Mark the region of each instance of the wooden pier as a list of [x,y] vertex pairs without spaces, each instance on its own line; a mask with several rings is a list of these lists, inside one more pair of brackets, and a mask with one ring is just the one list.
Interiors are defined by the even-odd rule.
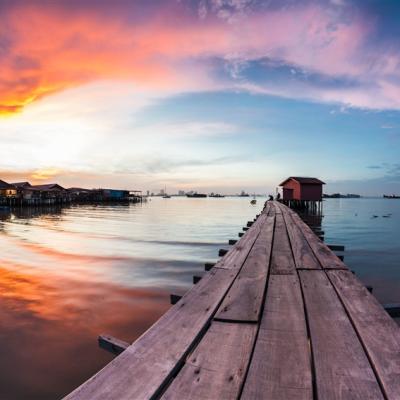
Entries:
[[320,240],[295,212],[278,202],[267,202],[265,209],[239,240],[230,249],[182,298],[147,331],[103,369],[65,398],[69,400],[210,399],[277,399],[282,400],[317,399],[321,400],[338,399],[400,399],[400,329],[363,285],[337,256]]

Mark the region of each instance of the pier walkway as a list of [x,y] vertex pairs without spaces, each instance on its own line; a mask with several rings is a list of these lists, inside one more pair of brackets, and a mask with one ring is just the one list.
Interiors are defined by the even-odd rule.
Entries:
[[69,395],[67,400],[212,399],[277,399],[282,400],[323,399],[400,399],[400,329],[363,285],[346,266],[311,230],[294,211],[277,202],[267,202],[264,210],[243,236],[211,270],[145,333],[103,369]]

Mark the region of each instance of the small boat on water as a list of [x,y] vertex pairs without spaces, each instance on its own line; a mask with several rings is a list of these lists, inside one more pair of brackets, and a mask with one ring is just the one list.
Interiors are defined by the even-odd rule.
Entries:
[[254,193],[253,198],[250,202],[250,204],[255,205],[257,202],[255,194]]
[[207,196],[207,194],[197,193],[193,193],[191,194],[187,194],[185,195],[189,198],[206,198]]
[[164,192],[164,196],[163,194],[162,198],[167,199],[171,198],[171,196],[167,194],[166,187],[165,185]]
[[217,194],[211,193],[209,197],[216,198],[223,198],[226,196],[216,193]]

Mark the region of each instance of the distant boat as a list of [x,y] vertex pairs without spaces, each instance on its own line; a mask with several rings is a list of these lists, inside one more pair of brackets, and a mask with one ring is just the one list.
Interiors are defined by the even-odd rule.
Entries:
[[161,197],[165,199],[171,198],[171,196],[167,194],[166,187],[165,185],[164,191],[164,195]]
[[195,193],[191,193],[193,194],[187,194],[185,195],[189,198],[206,198],[207,196],[207,194]]
[[383,198],[396,199],[400,199],[400,196],[396,195],[392,194],[394,195],[383,195]]
[[257,202],[255,194],[254,193],[253,198],[250,202],[250,204],[255,205]]
[[211,193],[209,197],[216,198],[223,198],[226,196],[216,193],[217,194]]

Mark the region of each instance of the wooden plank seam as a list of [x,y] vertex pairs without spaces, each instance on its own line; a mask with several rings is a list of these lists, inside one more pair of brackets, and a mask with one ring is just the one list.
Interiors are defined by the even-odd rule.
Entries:
[[[267,276],[265,284],[263,296],[261,304],[260,316],[262,316],[264,311],[267,292],[269,282],[271,274],[271,263],[273,248],[273,242],[275,233],[276,215],[274,213],[272,222],[273,224],[271,242],[271,248],[269,256],[268,265],[268,269]],[[239,399],[241,398],[246,380],[249,372],[250,367],[254,354],[260,330],[261,324],[261,320],[259,320],[257,329],[254,341],[249,359],[243,379],[240,388],[238,398]],[[268,211],[268,216],[272,210],[271,206]]]
[[388,400],[388,397],[382,381],[372,359],[367,347],[364,342],[348,310],[346,305],[343,301],[341,296],[332,280],[326,270],[324,270],[325,275],[326,275],[328,280],[333,288],[346,314],[361,345],[367,358],[372,370],[373,371],[381,391],[385,399]]
[[[309,356],[311,373],[312,389],[312,398],[318,400],[317,394],[316,377],[316,370],[313,349],[311,334],[310,329],[310,325],[307,311],[306,306],[305,297],[299,274],[299,269],[296,269],[296,274],[299,284],[300,291],[302,299],[304,316],[305,320],[307,335],[310,346],[308,347],[309,351]],[[294,256],[292,246],[291,244],[292,255]],[[292,223],[296,223],[295,222],[292,218]],[[311,246],[309,246],[311,251],[312,251]],[[319,260],[316,256],[316,258],[319,263]],[[289,237],[289,243],[291,239]]]
[[[244,265],[257,239],[261,232],[261,229],[257,235],[248,252],[240,268],[234,270],[236,271],[236,275],[220,300],[217,304],[207,323],[199,334],[198,334],[189,347],[187,351],[180,361],[178,366],[178,362],[172,374],[170,374],[169,379],[164,382],[164,383],[150,399],[159,399],[172,383],[174,379],[179,373],[182,369],[190,356],[195,350],[203,338],[210,327],[214,317],[219,308],[236,279]],[[252,229],[255,229],[261,218],[258,218],[257,222],[252,226]],[[217,263],[214,268],[218,268],[218,263]],[[267,221],[265,221],[259,225],[262,225]],[[266,211],[269,212],[269,209]]]

